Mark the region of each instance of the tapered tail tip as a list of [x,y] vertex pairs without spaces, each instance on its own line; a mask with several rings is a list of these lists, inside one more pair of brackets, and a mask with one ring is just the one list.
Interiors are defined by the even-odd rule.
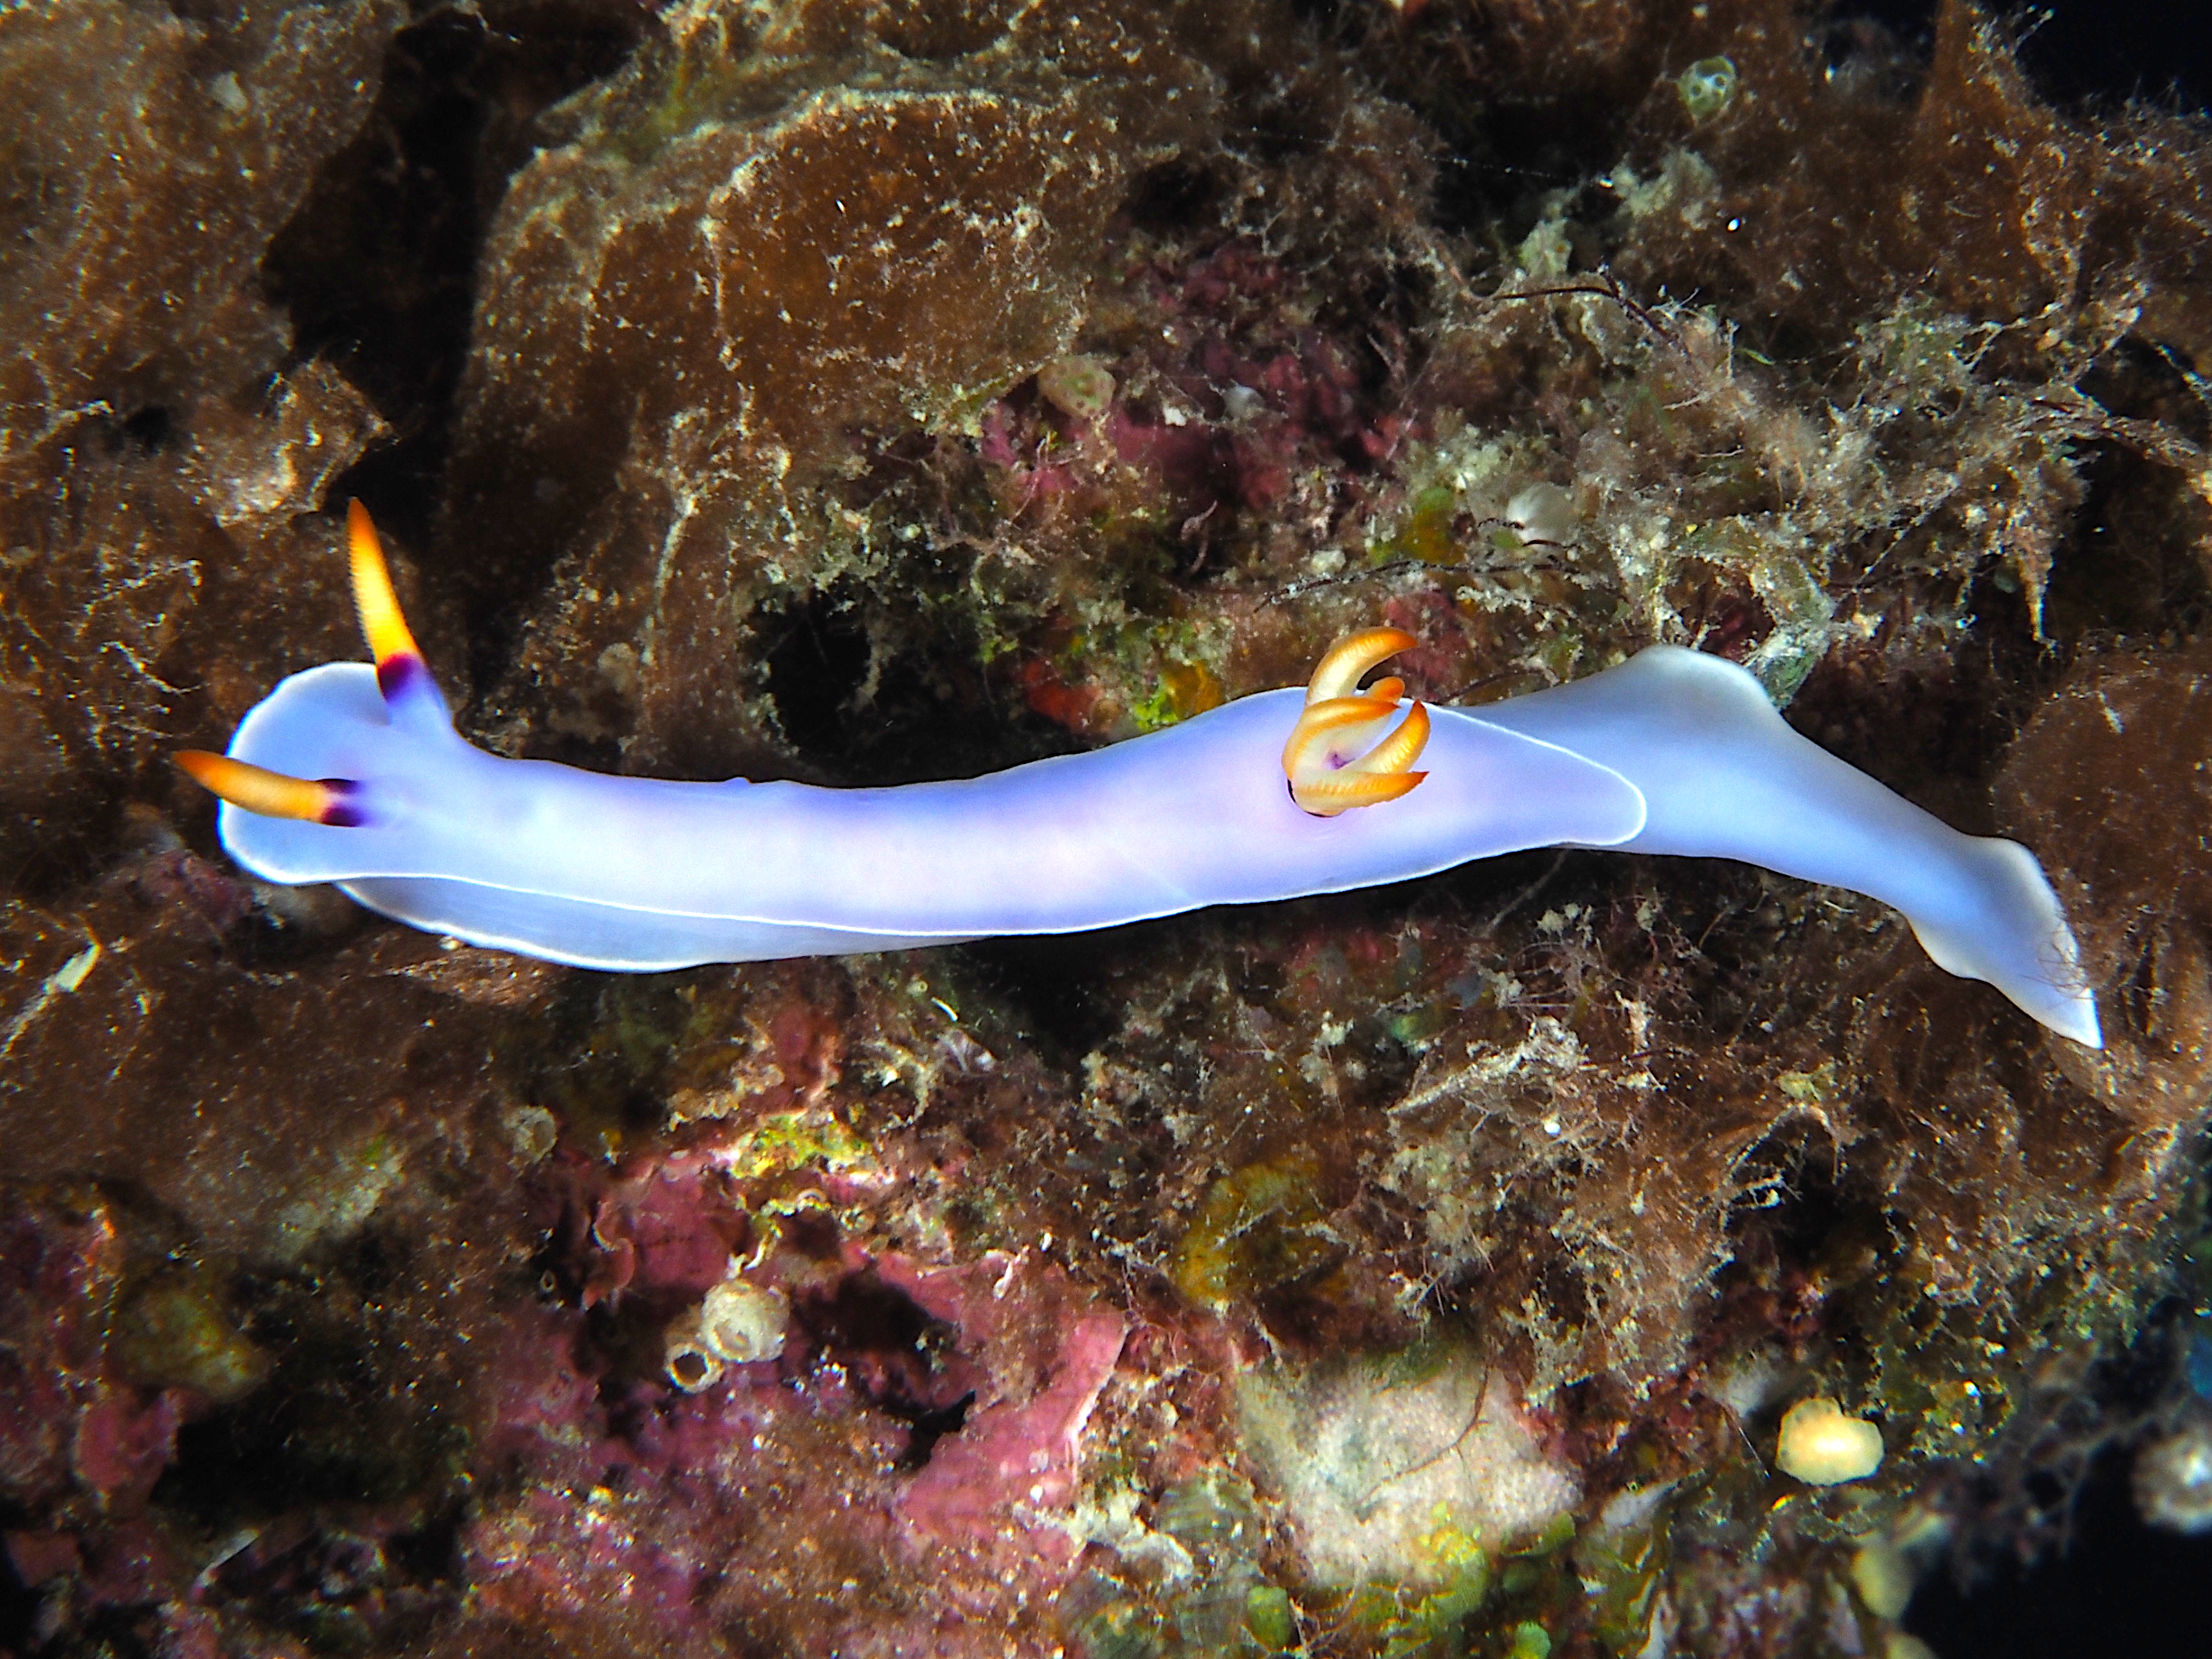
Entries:
[[2068,1003],[2039,1016],[2053,1030],[2089,1048],[2100,1050],[2104,1048],[2100,1018],[2093,995],[2085,991]]

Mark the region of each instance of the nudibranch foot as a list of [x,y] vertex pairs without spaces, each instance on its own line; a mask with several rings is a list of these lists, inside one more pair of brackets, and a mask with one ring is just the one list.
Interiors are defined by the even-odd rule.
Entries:
[[1309,683],[1304,706],[1283,750],[1282,764],[1295,804],[1314,817],[1329,817],[1399,799],[1428,775],[1411,770],[1431,736],[1431,722],[1425,708],[1416,701],[1389,736],[1383,736],[1404,696],[1404,681],[1393,676],[1361,692],[1357,688],[1359,678],[1389,656],[1417,644],[1413,636],[1395,629],[1377,628],[1350,635],[1323,656]]

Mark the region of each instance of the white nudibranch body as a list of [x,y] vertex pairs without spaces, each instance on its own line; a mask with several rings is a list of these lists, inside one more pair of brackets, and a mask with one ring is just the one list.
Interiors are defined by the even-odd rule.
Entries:
[[1869,895],[1902,911],[1932,957],[1950,972],[1986,981],[2057,1033],[2099,1047],[2098,1014],[2060,904],[2033,856],[2015,842],[1962,835],[1791,731],[1748,673],[1717,658],[1665,647],[1567,686],[1474,708],[1405,707],[1397,681],[1358,690],[1359,677],[1411,637],[1376,629],[1330,652],[1311,688],[1252,695],[1151,736],[976,778],[886,788],[655,781],[490,756],[463,740],[403,625],[366,517],[353,516],[356,587],[377,665],[326,664],[287,678],[240,723],[227,755],[179,758],[223,799],[218,829],[227,850],[249,871],[276,883],[333,883],[369,908],[433,932],[587,968],[632,971],[1101,928],[1218,904],[1261,902],[1403,880],[1488,856],[1551,845],[1730,858]]

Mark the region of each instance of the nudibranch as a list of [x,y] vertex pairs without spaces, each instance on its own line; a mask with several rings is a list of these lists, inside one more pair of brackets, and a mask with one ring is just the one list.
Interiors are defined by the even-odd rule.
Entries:
[[2100,1047],[2098,1014],[2061,906],[2033,855],[2016,842],[1962,835],[1790,730],[1749,673],[1716,657],[1662,646],[1569,685],[1472,708],[1409,704],[1397,679],[1358,689],[1360,678],[1413,640],[1388,629],[1358,635],[1328,653],[1309,687],[1250,695],[1152,735],[972,779],[888,787],[828,788],[787,781],[662,782],[489,755],[462,738],[401,615],[368,515],[356,503],[349,518],[354,590],[374,665],[327,663],[288,678],[246,715],[224,756],[187,752],[179,763],[220,798],[220,840],[240,866],[276,884],[331,883],[369,908],[433,933],[591,969],[633,971],[1091,930],[1217,905],[1263,902],[1407,879],[1492,855],[1550,845],[1734,859],[1869,895],[1901,911],[1938,965],[1989,982],[2054,1031]]

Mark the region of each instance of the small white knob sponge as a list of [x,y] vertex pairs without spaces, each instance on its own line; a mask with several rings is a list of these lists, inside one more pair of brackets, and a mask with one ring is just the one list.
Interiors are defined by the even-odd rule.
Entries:
[[1833,1399],[1822,1396],[1807,1398],[1792,1406],[1782,1419],[1776,1461],[1785,1473],[1809,1485],[1829,1486],[1866,1478],[1878,1469],[1885,1452],[1880,1427],[1870,1422],[1844,1416]]

